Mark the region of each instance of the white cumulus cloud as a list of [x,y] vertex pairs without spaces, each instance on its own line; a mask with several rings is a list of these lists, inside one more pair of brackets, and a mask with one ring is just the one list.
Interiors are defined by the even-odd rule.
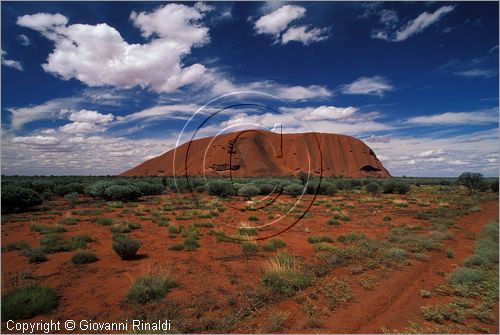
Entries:
[[83,24],[68,24],[68,19],[60,14],[40,13],[18,17],[17,25],[37,30],[54,43],[54,50],[42,66],[45,71],[66,79],[75,78],[90,86],[102,86],[109,85],[127,88],[135,86],[150,87],[157,92],[171,92],[182,86],[196,82],[205,72],[205,67],[201,64],[184,65],[183,58],[191,53],[192,48],[201,46],[209,42],[208,28],[201,24],[205,8],[188,6],[177,4],[168,4],[150,12],[132,13],[130,17],[134,25],[140,29],[144,37],[149,38],[148,42],[143,44],[128,44],[117,30],[105,23],[93,25]]
[[303,7],[292,5],[285,5],[268,14],[261,17],[255,22],[255,29],[258,34],[267,34],[275,36],[279,36],[280,33],[286,29],[291,22],[300,18],[304,16],[306,11]]
[[351,94],[374,95],[383,96],[386,92],[394,90],[394,87],[390,84],[388,80],[381,76],[374,76],[372,77],[362,77],[349,84],[344,85],[341,87],[343,94]]
[[381,15],[381,21],[384,25],[384,28],[380,29],[374,29],[371,34],[372,38],[381,39],[393,42],[401,42],[416,34],[420,33],[443,18],[447,14],[454,10],[455,6],[453,5],[446,5],[439,8],[432,13],[424,12],[414,19],[409,21],[404,25],[398,28],[393,25],[393,23],[397,22],[397,17],[392,13]]
[[329,28],[314,28],[310,29],[309,27],[305,26],[292,26],[282,35],[281,40],[282,44],[286,44],[292,41],[302,42],[304,45],[308,45],[312,43],[321,41],[326,40],[329,36]]

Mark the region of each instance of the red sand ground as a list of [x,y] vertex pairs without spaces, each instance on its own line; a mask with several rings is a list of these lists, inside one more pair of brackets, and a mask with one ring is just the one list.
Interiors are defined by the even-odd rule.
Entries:
[[[229,243],[217,243],[213,236],[207,234],[208,228],[202,228],[203,235],[200,239],[200,248],[195,251],[170,251],[167,246],[183,241],[183,237],[169,238],[166,228],[157,226],[149,219],[143,220],[131,213],[122,218],[116,217],[123,209],[117,208],[111,213],[102,214],[118,221],[139,222],[143,227],[128,234],[143,241],[138,260],[123,261],[113,252],[110,229],[91,222],[92,216],[79,216],[80,224],[66,227],[69,231],[62,235],[88,234],[96,241],[88,245],[100,257],[98,262],[86,265],[73,265],[69,262],[72,252],[49,254],[49,261],[33,265],[17,251],[2,252],[2,292],[16,285],[15,277],[22,271],[30,271],[44,285],[55,288],[61,296],[60,305],[48,315],[35,317],[31,321],[58,319],[90,319],[102,322],[120,321],[132,317],[135,309],[123,301],[132,279],[147,273],[151,268],[166,270],[176,279],[178,286],[169,293],[162,304],[176,302],[184,317],[172,318],[173,327],[182,323],[184,328],[199,331],[201,325],[205,332],[211,332],[209,324],[249,307],[247,296],[261,286],[260,281],[265,261],[272,253],[262,251],[254,257],[246,258],[242,256],[240,245]],[[455,241],[443,241],[442,251],[429,252],[430,259],[426,262],[411,260],[410,264],[387,273],[372,273],[380,279],[373,290],[364,289],[358,283],[361,278],[369,274],[353,275],[348,267],[335,268],[311,287],[290,298],[275,303],[256,307],[250,315],[226,331],[233,332],[269,332],[268,319],[273,312],[284,311],[289,315],[280,333],[381,333],[381,327],[400,330],[408,326],[408,321],[424,322],[419,306],[446,301],[447,297],[434,296],[430,299],[423,299],[418,292],[422,289],[431,290],[446,281],[445,275],[462,264],[464,259],[472,253],[474,241],[466,237],[465,231],[479,232],[488,221],[498,217],[498,200],[480,204],[482,211],[459,218],[451,230],[456,237]],[[414,218],[413,213],[420,208],[410,203],[408,208],[400,208],[394,205],[395,200],[407,201],[409,196],[381,196],[383,207],[377,207],[374,203],[364,202],[366,196],[347,193],[337,197],[319,197],[326,203],[313,205],[310,216],[280,237],[287,242],[286,252],[302,257],[305,263],[313,263],[316,258],[311,244],[307,243],[307,236],[327,235],[333,238],[351,231],[363,232],[369,238],[383,239],[393,225],[409,224],[413,225],[429,223]],[[350,279],[354,300],[337,308],[334,312],[320,310],[321,327],[305,328],[306,318],[300,298],[309,295],[322,282],[334,277]],[[64,199],[50,203],[55,213],[37,212],[9,215],[11,221],[2,225],[2,245],[23,240],[32,245],[38,245],[41,234],[29,231],[31,222],[16,222],[15,217],[35,216],[34,222],[47,224],[57,222],[71,214]],[[331,226],[324,224],[332,215],[331,209],[323,207],[327,202],[335,206],[344,205],[344,210],[352,217],[352,221],[341,221],[341,226]],[[235,215],[234,211],[223,213],[218,218],[175,221],[175,217],[183,210],[168,213],[175,225],[188,225],[193,222],[206,221],[217,222]],[[162,204],[153,204],[154,197],[150,197],[131,210],[161,208]],[[105,202],[96,203],[87,198],[78,208],[106,208]],[[498,333],[498,317],[494,324],[481,324],[489,332]],[[455,251],[455,259],[447,258],[444,253],[447,247]],[[249,213],[237,214],[239,221],[246,221]],[[431,197],[426,193],[414,197],[425,201]],[[394,219],[388,223],[381,219],[388,214]],[[467,320],[466,325],[480,324],[478,320]],[[468,332],[477,332],[471,325]],[[163,196],[173,200],[176,195]],[[262,221],[267,219],[265,215],[259,215]]]
[[295,175],[300,171],[309,172],[314,175],[319,175],[323,169],[322,175],[326,177],[336,176],[355,177],[389,177],[390,175],[371,149],[361,141],[349,136],[323,133],[281,134],[258,130],[249,130],[220,135],[214,138],[202,138],[184,144],[173,150],[167,152],[160,156],[147,161],[123,173],[124,176],[163,175],[173,175],[174,152],[175,154],[175,175],[182,175],[187,174],[193,176],[199,176],[205,174],[211,176],[228,176],[230,166],[235,170],[231,170],[232,176],[288,176]]

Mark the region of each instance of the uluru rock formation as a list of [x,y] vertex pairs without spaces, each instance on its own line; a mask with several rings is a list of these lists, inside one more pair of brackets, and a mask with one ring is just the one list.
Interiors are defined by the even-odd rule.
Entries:
[[149,160],[123,173],[122,176],[172,176],[174,167],[176,176],[181,176],[186,174],[190,176],[227,176],[231,175],[235,177],[258,176],[286,176],[297,175],[300,171],[309,172],[313,175],[318,175],[322,172],[323,177],[341,176],[346,177],[390,177],[389,173],[369,147],[360,140],[350,136],[324,133],[314,133],[282,134],[259,130],[244,130],[190,141],[155,158]]

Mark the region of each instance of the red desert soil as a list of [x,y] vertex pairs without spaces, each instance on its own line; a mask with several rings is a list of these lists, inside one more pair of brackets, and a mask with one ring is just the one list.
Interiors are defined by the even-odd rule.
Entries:
[[[39,280],[41,284],[55,288],[62,300],[54,311],[25,321],[83,319],[110,322],[122,321],[133,316],[134,308],[123,301],[133,278],[146,274],[151,268],[167,270],[178,284],[158,307],[168,303],[178,304],[184,320],[173,316],[172,323],[174,327],[185,321],[184,332],[200,332],[202,322],[209,324],[235,314],[248,303],[246,295],[259,289],[263,265],[271,253],[261,252],[254,257],[244,258],[239,244],[224,242],[218,244],[205,227],[201,229],[200,248],[195,251],[178,251],[168,250],[169,245],[182,242],[182,235],[169,239],[166,227],[160,227],[147,218],[137,217],[133,211],[156,210],[164,203],[174,203],[177,197],[173,194],[167,196],[149,197],[138,203],[138,207],[122,208],[102,214],[117,221],[139,222],[143,227],[128,234],[141,240],[140,258],[123,262],[113,251],[110,227],[97,225],[91,215],[72,215],[81,219],[77,225],[67,226],[68,232],[61,234],[66,238],[79,234],[88,234],[96,241],[88,245],[99,258],[98,262],[85,265],[73,265],[69,262],[72,252],[51,253],[47,262],[33,265],[17,251],[2,252],[2,291],[6,292],[16,284],[20,272],[29,272]],[[313,286],[301,292],[297,296],[261,306],[240,323],[232,325],[230,332],[270,332],[267,327],[269,315],[281,311],[290,315],[280,333],[380,333],[382,327],[400,330],[408,326],[408,321],[424,322],[419,307],[448,298],[439,296],[424,300],[418,292],[424,288],[430,290],[446,281],[445,275],[463,263],[464,258],[472,253],[474,241],[466,237],[465,231],[479,232],[488,221],[498,217],[498,200],[480,203],[482,211],[457,219],[457,224],[450,229],[457,238],[453,241],[444,241],[442,250],[429,253],[429,260],[425,262],[414,260],[398,269],[382,274],[379,282],[373,290],[366,290],[357,284],[361,275],[353,275],[348,267],[334,269]],[[316,258],[312,247],[307,241],[307,236],[327,234],[335,240],[339,235],[354,231],[363,232],[368,238],[383,239],[392,226],[427,224],[414,218],[411,211],[419,209],[414,203],[403,209],[394,206],[394,196],[378,198],[386,205],[381,209],[362,201],[365,197],[346,193],[342,198],[318,197],[319,201],[340,202],[353,208],[347,211],[353,220],[344,222],[339,226],[329,226],[324,223],[333,215],[322,205],[312,207],[310,217],[280,236],[287,244],[286,250],[294,255],[301,255],[306,263],[311,264]],[[318,328],[305,328],[304,306],[297,297],[308,295],[323,281],[333,277],[350,279],[354,301],[341,305],[333,312],[321,314],[322,325]],[[72,214],[64,200],[51,201],[55,213],[34,212],[11,215],[12,221],[2,225],[2,245],[23,240],[34,246],[38,245],[41,235],[30,230],[31,221],[21,221],[21,217],[33,215],[33,222],[48,224],[55,223]],[[245,222],[248,214],[228,211],[209,221],[217,222],[235,218]],[[105,208],[107,202],[96,202],[87,197],[76,209]],[[178,210],[171,213],[172,224],[186,226],[203,220],[196,219],[175,221]],[[493,325],[481,325],[493,333],[498,333],[498,318]],[[455,250],[455,259],[447,258],[444,254],[445,247]],[[388,224],[381,219],[390,214],[394,219]],[[408,196],[395,196],[403,202]],[[425,199],[427,194],[418,194],[419,199]],[[285,197],[284,201],[295,201]],[[210,328],[205,328],[204,332],[210,332]],[[266,220],[265,214],[259,219]]]
[[[463,264],[464,259],[472,254],[475,241],[465,236],[465,231],[479,233],[490,220],[498,218],[499,206],[498,201],[492,201],[482,205],[483,211],[471,214],[458,219],[453,231],[457,239],[446,242],[446,247],[455,251],[454,259],[447,258],[435,252],[430,254],[429,260],[425,262],[413,262],[411,266],[406,266],[389,274],[379,282],[376,290],[365,290],[352,284],[354,301],[344,305],[337,309],[327,317],[322,318],[323,325],[315,329],[304,329],[305,320],[302,305],[292,298],[281,302],[278,306],[274,306],[261,310],[260,317],[255,318],[251,324],[245,326],[240,332],[246,332],[265,323],[270,314],[279,311],[288,312],[288,321],[279,333],[359,333],[364,334],[381,333],[383,329],[402,331],[409,326],[409,322],[426,323],[420,310],[420,306],[425,306],[440,302],[446,302],[447,297],[434,296],[430,299],[424,298],[418,293],[424,288],[430,291],[434,288],[446,282],[445,276]],[[343,268],[332,271],[326,278],[352,276]],[[499,321],[497,317],[494,323],[486,327],[489,333],[498,334],[499,328]],[[493,314],[498,315],[498,301]]]
[[248,177],[253,176],[286,176],[295,175],[300,171],[309,172],[314,175],[319,175],[323,169],[322,175],[326,177],[337,176],[354,177],[390,177],[389,173],[368,146],[360,140],[349,136],[324,133],[281,134],[258,130],[248,130],[239,132],[228,133],[214,137],[197,139],[183,144],[177,148],[145,162],[123,173],[122,176],[144,176],[173,175],[173,168],[175,164],[175,175],[185,175],[187,166],[187,174],[191,176],[199,176],[205,174],[211,176],[226,176],[230,173],[234,176]]

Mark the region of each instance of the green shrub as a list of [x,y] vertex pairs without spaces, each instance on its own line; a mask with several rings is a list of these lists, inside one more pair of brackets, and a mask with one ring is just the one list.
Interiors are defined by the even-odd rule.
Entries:
[[374,182],[371,182],[366,185],[365,186],[366,191],[371,194],[374,195],[380,193],[380,186],[378,183]]
[[183,244],[186,250],[191,251],[195,250],[200,246],[199,243],[197,239],[193,237],[189,237],[184,240]]
[[390,249],[386,251],[383,255],[385,259],[396,262],[400,262],[406,259],[406,252],[404,249],[398,248],[390,248]]
[[263,249],[264,251],[268,252],[277,250],[277,249],[285,247],[286,245],[285,241],[282,240],[277,238],[271,238],[264,244]]
[[240,227],[238,230],[239,234],[242,235],[250,236],[254,236],[258,235],[258,230],[252,227]]
[[44,249],[42,248],[31,248],[33,249],[29,249],[26,254],[30,263],[39,263],[47,261],[47,255]]
[[254,221],[252,222],[259,221],[259,218],[256,216],[249,216],[248,219],[248,221]]
[[140,241],[135,239],[131,239],[123,235],[117,235],[121,237],[114,240],[112,247],[116,254],[122,259],[128,259],[133,258],[136,254],[141,245]]
[[326,223],[328,225],[340,225],[340,223],[337,219],[333,218],[329,219]]
[[335,195],[338,191],[337,185],[336,184],[328,183],[326,186],[326,195],[331,195],[329,196]]
[[268,261],[266,270],[262,278],[262,284],[273,292],[282,295],[290,295],[309,286],[311,282],[311,277],[306,272],[302,271],[300,265],[294,257],[284,252],[280,252]]
[[304,186],[297,184],[292,184],[285,187],[284,186],[283,193],[286,195],[296,197],[302,194],[304,190]]
[[411,188],[410,184],[406,183],[407,182],[393,180],[389,180],[383,183],[383,193],[398,194],[404,194],[408,193],[411,189]]
[[451,304],[445,305],[439,304],[435,304],[437,305],[423,306],[420,308],[424,316],[425,320],[434,322],[442,324],[445,321],[450,321],[459,323],[463,321],[464,317],[464,310],[458,306]]
[[78,250],[72,255],[71,259],[71,263],[76,264],[85,264],[95,262],[99,259],[98,258],[93,251],[87,250]]
[[209,183],[209,194],[221,197],[226,197],[234,195],[236,195],[236,193],[235,189],[231,183],[232,182],[226,181],[215,181]]
[[60,222],[60,224],[67,225],[75,225],[77,224],[79,220],[76,218],[69,217],[62,219]]
[[111,231],[114,235],[114,233],[118,233],[122,234],[125,233],[129,233],[132,229],[132,227],[127,223],[116,223],[111,226]]
[[153,184],[148,182],[142,181],[138,182],[133,183],[133,186],[137,187],[142,195],[157,195],[162,193],[164,189],[164,187],[160,184]]
[[244,185],[238,189],[238,195],[241,196],[245,197],[246,199],[250,200],[252,197],[260,194],[260,189],[256,186],[252,184],[247,184],[245,185]]
[[113,219],[105,217],[97,217],[96,219],[96,223],[100,225],[107,226],[112,225],[113,223]]
[[50,226],[46,225],[38,224],[31,224],[30,226],[30,230],[43,234],[61,233],[66,232],[67,232],[66,228],[61,225],[58,224]]
[[340,242],[355,242],[366,239],[365,235],[361,233],[355,232],[351,232],[346,235],[340,235],[337,237],[337,241]]
[[491,181],[490,187],[491,191],[497,193],[499,192],[499,181],[498,179],[496,180],[492,182]]
[[72,250],[70,245],[69,245],[68,241],[64,240],[59,234],[48,234],[46,235],[45,235],[41,238],[40,243],[44,250],[49,253],[53,253]]
[[390,216],[384,216],[383,221],[391,221],[392,219],[392,217]]
[[178,234],[180,231],[178,227],[173,225],[169,225],[167,229],[170,235],[171,234]]
[[332,243],[334,241],[328,236],[311,236],[307,239],[309,243],[313,244],[317,243],[324,242]]
[[262,195],[269,195],[276,191],[277,189],[278,188],[274,185],[266,183],[265,183],[257,185],[258,189],[259,187],[259,194]]
[[30,248],[30,245],[26,242],[23,240],[21,241],[15,242],[7,244],[5,247],[2,247],[2,252],[6,251],[21,250],[25,250]]
[[168,247],[169,250],[179,251],[184,250],[184,244],[182,243],[175,243],[177,244],[173,244]]
[[93,240],[90,236],[86,235],[76,235],[71,237],[68,243],[69,248],[72,249],[86,249],[87,247],[87,243],[93,242]]
[[460,185],[467,187],[470,193],[474,193],[478,191],[481,187],[483,183],[483,175],[480,173],[464,172],[458,177],[457,182]]
[[148,275],[137,278],[130,287],[128,292],[126,298],[129,303],[136,304],[144,304],[158,301],[162,300],[165,296],[172,288],[176,286],[175,281],[171,278],[167,276],[152,275]]
[[141,197],[142,193],[139,188],[133,185],[113,185],[105,188],[104,195],[105,199],[115,201],[134,201]]
[[23,210],[42,204],[42,197],[36,192],[30,189],[12,185],[6,184],[8,185],[2,185],[1,196],[1,200],[2,210],[6,211]]
[[258,247],[256,243],[246,241],[241,244],[243,253],[246,257],[249,257],[255,255],[258,251]]
[[453,285],[468,285],[477,284],[481,282],[484,278],[484,274],[481,270],[465,267],[461,267],[453,271],[449,276],[448,281]]
[[51,288],[44,287],[39,285],[29,285],[27,286],[19,287],[2,296],[1,315],[3,321],[12,320],[28,319],[38,315],[48,313],[57,307],[59,299],[55,291]]
[[200,186],[196,186],[194,189],[195,192],[202,193],[207,192],[208,189],[207,188],[205,185],[198,185]]
[[351,217],[348,216],[344,214],[340,213],[336,213],[335,215],[334,213],[333,219],[345,221],[350,221],[352,220]]
[[449,258],[454,258],[454,254],[453,250],[449,249],[447,249],[446,252],[446,256]]

